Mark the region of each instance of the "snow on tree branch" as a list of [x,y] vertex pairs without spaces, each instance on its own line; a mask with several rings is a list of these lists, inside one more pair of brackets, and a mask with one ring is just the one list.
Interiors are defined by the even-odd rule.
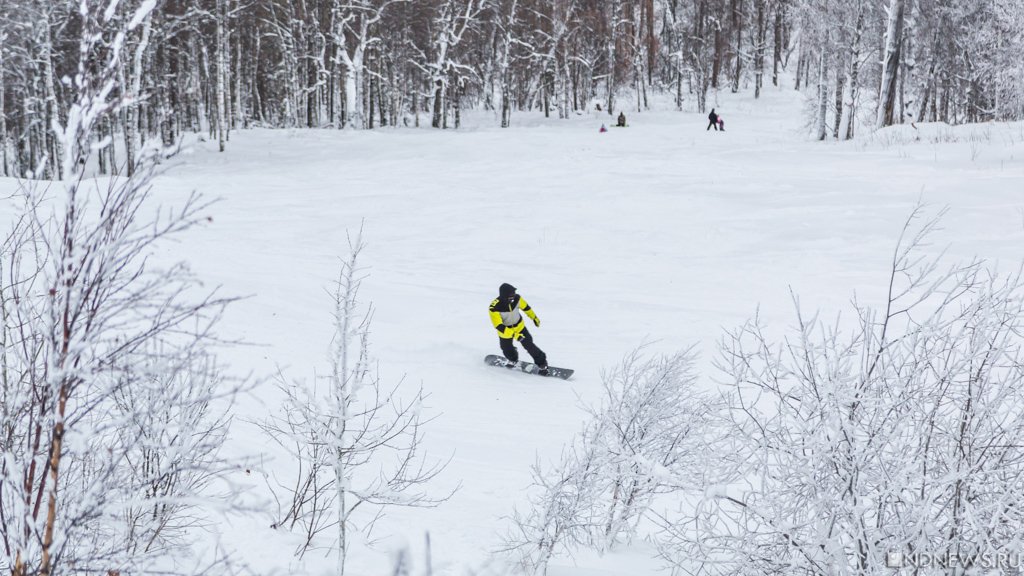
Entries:
[[358,296],[365,275],[358,262],[365,245],[361,233],[350,240],[350,255],[342,263],[332,294],[334,331],[330,358],[331,372],[309,384],[280,382],[279,386],[285,397],[282,416],[271,416],[260,425],[270,438],[290,454],[296,467],[293,478],[285,484],[267,482],[274,494],[285,494],[287,504],[273,524],[274,528],[302,529],[302,541],[295,553],[300,556],[317,544],[317,537],[332,528],[337,533],[327,541],[336,552],[338,572],[344,575],[353,533],[362,530],[369,533],[387,506],[436,507],[453,494],[429,496],[425,486],[445,469],[447,461],[428,459],[422,452],[423,427],[430,421],[422,418],[422,406],[426,397],[419,387],[410,398],[403,399],[400,383],[386,388],[371,365],[369,354],[369,331],[372,309],[360,311]]

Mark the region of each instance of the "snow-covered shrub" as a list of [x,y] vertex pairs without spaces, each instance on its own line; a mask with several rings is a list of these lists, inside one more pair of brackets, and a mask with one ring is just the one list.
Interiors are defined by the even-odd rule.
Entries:
[[629,539],[635,531],[636,525],[656,494],[672,492],[697,485],[696,463],[700,461],[704,450],[711,405],[695,388],[694,357],[690,351],[646,359],[640,348],[626,356],[619,366],[603,375],[604,399],[602,406],[590,412],[598,424],[596,440],[605,457],[606,465],[603,472],[610,484],[600,529],[600,547],[611,547],[620,539]]
[[888,295],[880,310],[854,302],[855,322],[849,326],[806,315],[796,301],[795,330],[782,340],[771,338],[757,318],[728,335],[721,344],[720,367],[728,379],[730,406],[723,418],[731,430],[718,452],[727,456],[715,464],[719,480],[695,509],[664,523],[663,554],[679,574],[892,574],[893,559],[923,563],[957,557],[960,569],[972,561],[1004,562],[1022,552],[1024,481],[1024,337],[1024,290],[1019,273],[1000,275],[976,261],[941,271],[938,261],[920,253],[937,219],[910,233],[916,210],[898,243],[887,279]]
[[571,445],[564,449],[560,461],[548,469],[537,463],[533,469],[533,490],[528,511],[513,514],[514,529],[506,539],[506,550],[516,552],[522,569],[531,574],[544,574],[549,561],[558,550],[582,546],[605,550],[632,536],[655,496],[698,486],[699,471],[705,452],[707,427],[713,405],[695,388],[694,359],[691,350],[648,359],[640,348],[628,354],[619,366],[603,374],[604,398],[600,405],[588,409],[591,417]]
[[590,422],[576,439],[574,444],[564,449],[559,462],[547,469],[538,462],[532,468],[532,490],[527,511],[514,510],[512,518],[513,526],[506,537],[503,551],[512,553],[520,568],[527,574],[542,575],[547,573],[548,562],[559,551],[569,551],[578,546],[591,544],[594,534],[599,533],[602,495],[608,484],[604,476],[605,454],[595,442],[598,432],[595,422]]
[[[403,401],[397,386],[386,387],[371,366],[369,354],[369,328],[372,311],[360,312],[357,297],[363,277],[357,261],[364,246],[361,233],[351,243],[349,256],[343,263],[333,294],[334,338],[332,344],[331,369],[322,386],[281,382],[280,387],[286,396],[280,414],[269,417],[261,426],[271,439],[291,454],[295,466],[294,473],[284,484],[270,486],[279,502],[283,493],[287,503],[273,527],[302,530],[303,539],[295,553],[300,556],[316,544],[315,536],[330,529],[337,531],[327,545],[336,551],[338,573],[344,575],[352,531],[361,529],[368,533],[387,506],[433,507],[452,496],[432,497],[425,492],[425,485],[445,468],[448,462],[430,461],[422,454],[423,419],[420,412],[425,395],[419,387],[408,401]],[[357,510],[366,512],[358,517]]]
[[149,18],[152,2],[130,10],[117,1],[82,0],[78,5],[79,59],[76,74],[65,82],[74,102],[53,126],[54,158],[63,181],[53,194],[34,184],[22,188],[15,220],[0,249],[0,570],[15,576],[90,573],[193,573],[201,560],[190,557],[188,528],[200,520],[195,511],[209,483],[227,468],[218,451],[223,437],[224,412],[210,408],[210,402],[234,394],[215,377],[213,328],[227,302],[205,292],[183,263],[159,270],[148,260],[162,241],[202,224],[204,206],[195,195],[174,210],[153,211],[150,187],[158,158],[153,150],[141,156],[131,177],[90,182],[83,175],[98,123],[127,102],[119,95],[118,68],[126,34]]
[[129,378],[132,384],[119,387],[114,396],[115,410],[98,416],[90,441],[96,446],[91,454],[100,454],[111,446],[117,446],[127,466],[119,467],[119,483],[128,495],[121,508],[125,532],[114,541],[128,549],[131,554],[164,552],[169,553],[187,544],[188,529],[204,525],[209,519],[198,512],[196,495],[204,493],[211,483],[232,468],[220,453],[229,424],[223,396],[233,392],[219,375],[212,356],[200,354],[195,357],[175,358],[156,349],[153,354],[136,358],[123,378]]

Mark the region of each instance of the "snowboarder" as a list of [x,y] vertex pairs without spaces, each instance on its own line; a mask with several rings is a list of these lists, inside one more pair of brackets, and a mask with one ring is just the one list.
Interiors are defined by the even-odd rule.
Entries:
[[724,131],[724,120],[720,115],[718,118],[718,127],[719,131]]
[[624,112],[620,112],[619,116],[617,118],[617,122],[616,126],[619,127],[626,127],[626,118],[624,114]]
[[526,328],[521,311],[527,315],[538,328],[541,321],[527,302],[521,296],[516,293],[516,288],[504,282],[499,288],[499,297],[493,300],[489,307],[489,313],[492,324],[498,332],[500,348],[511,366],[518,362],[518,352],[513,343],[518,340],[530,355],[539,369],[537,373],[544,376],[548,375],[548,367],[545,353],[534,344],[532,337]]
[[709,124],[706,130],[710,130],[713,126],[717,132],[718,130],[718,116],[713,108],[708,116],[709,120]]

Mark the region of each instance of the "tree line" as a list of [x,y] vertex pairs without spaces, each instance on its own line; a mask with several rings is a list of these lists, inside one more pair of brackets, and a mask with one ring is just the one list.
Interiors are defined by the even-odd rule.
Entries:
[[[133,171],[139,149],[148,141],[171,145],[185,132],[207,132],[223,148],[233,130],[252,126],[316,128],[459,127],[463,108],[490,110],[508,127],[513,112],[527,110],[565,117],[599,106],[608,113],[650,108],[654,94],[669,94],[676,108],[703,111],[716,90],[749,91],[758,98],[769,79],[777,87],[785,70],[793,88],[809,93],[808,117],[818,138],[852,139],[857,124],[882,126],[911,121],[974,122],[1024,117],[1024,5],[1017,0],[849,0],[157,0],[145,20],[129,30],[109,27],[101,43],[111,44],[118,33],[126,37],[117,59],[117,91],[126,103],[106,116],[97,132],[100,172]],[[75,0],[6,0],[0,32],[0,175],[59,178],[60,148],[50,127],[66,120],[73,93],[69,80],[82,61],[96,66],[92,55],[80,53],[76,39],[83,20]]]

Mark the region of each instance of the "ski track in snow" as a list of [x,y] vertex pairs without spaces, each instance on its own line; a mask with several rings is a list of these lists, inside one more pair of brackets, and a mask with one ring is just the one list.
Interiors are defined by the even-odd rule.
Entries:
[[[1024,231],[1024,124],[957,127],[989,134],[982,143],[887,142],[868,134],[851,143],[811,142],[799,131],[800,96],[788,90],[768,90],[761,102],[722,94],[718,107],[729,131],[706,132],[704,115],[673,112],[628,113],[630,128],[597,133],[611,118],[598,114],[562,121],[518,113],[505,131],[489,115],[477,114],[478,127],[443,132],[427,129],[366,131],[256,130],[233,133],[226,152],[219,155],[214,142],[201,143],[156,183],[156,198],[173,205],[192,189],[219,201],[209,210],[213,222],[165,247],[160,259],[188,261],[204,281],[228,294],[251,296],[230,308],[219,331],[256,345],[227,349],[222,356],[233,372],[266,378],[280,368],[287,379],[308,381],[326,370],[332,328],[329,289],[347,252],[346,234],[364,226],[366,278],[360,300],[374,307],[371,348],[385,383],[402,382],[406,392],[421,383],[428,395],[426,445],[432,456],[453,461],[432,487],[437,495],[462,485],[454,497],[434,510],[395,509],[380,522],[374,534],[385,538],[374,548],[355,551],[351,574],[383,574],[388,550],[408,541],[415,570],[422,568],[424,532],[430,531],[435,574],[452,576],[483,565],[509,524],[503,518],[525,502],[531,463],[551,461],[580,428],[585,416],[579,403],[599,400],[601,372],[644,341],[658,352],[698,345],[705,386],[713,388],[715,343],[723,332],[759,312],[773,334],[793,326],[791,289],[800,296],[802,308],[832,317],[856,294],[862,303],[882,304],[891,254],[903,222],[918,199],[950,210],[930,249],[949,247],[949,259],[987,258],[1008,269],[1020,263]],[[485,309],[503,281],[517,286],[543,321],[530,330],[553,364],[577,370],[568,383],[484,366],[483,355],[500,352]],[[334,556],[313,550],[301,562],[291,558],[295,537],[270,530],[271,513],[231,515],[218,528],[226,544],[261,573],[330,573]],[[587,553],[555,560],[551,576],[657,573],[650,547],[638,545],[601,557]],[[285,469],[247,421],[274,411],[278,395],[269,381],[240,403],[229,449],[240,455],[268,454],[267,471]],[[264,506],[264,481],[240,474],[239,482],[252,486],[250,501]],[[14,180],[0,178],[0,192],[14,190]]]

